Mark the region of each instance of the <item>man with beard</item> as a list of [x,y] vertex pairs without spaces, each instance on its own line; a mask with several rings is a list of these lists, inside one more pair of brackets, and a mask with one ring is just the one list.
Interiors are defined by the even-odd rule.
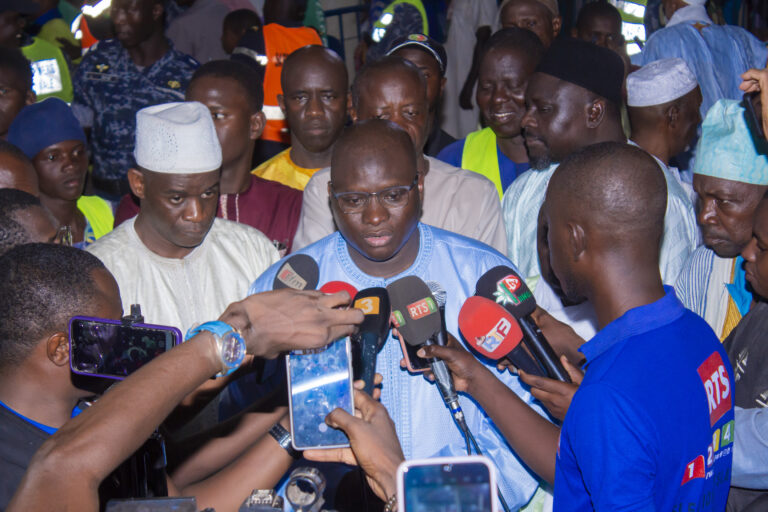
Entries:
[[677,294],[686,306],[704,318],[723,341],[740,320],[750,309],[753,297],[745,279],[744,260],[740,255],[751,239],[755,210],[768,186],[768,158],[757,149],[744,118],[744,109],[734,100],[721,100],[713,106],[703,124],[694,169],[693,183],[699,199],[697,220],[701,229],[704,245],[692,253],[675,285]]
[[[625,142],[620,119],[621,90],[624,74],[624,64],[615,52],[580,40],[564,40],[554,42],[531,77],[526,92],[526,113],[522,121],[527,149],[532,169],[521,176],[506,190],[502,205],[507,233],[509,258],[517,264],[524,278],[539,277],[541,272],[536,250],[537,238],[537,220],[549,180],[562,159],[571,153],[589,145],[604,141]],[[660,270],[664,283],[674,283],[693,246],[687,242],[687,234],[667,208],[660,260]]]

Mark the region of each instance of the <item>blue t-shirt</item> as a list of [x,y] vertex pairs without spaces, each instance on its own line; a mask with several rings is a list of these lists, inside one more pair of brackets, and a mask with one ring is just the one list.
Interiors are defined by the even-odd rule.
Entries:
[[[7,406],[7,405],[0,400],[0,407],[4,408],[26,422],[50,435],[57,433],[58,428],[54,427],[47,426],[37,422],[21,414]],[[72,410],[71,418],[73,418],[80,414],[83,411],[77,406]]]
[[727,355],[710,327],[698,316],[684,308],[670,287],[665,287],[666,295],[656,302],[630,310],[604,328],[580,349],[587,358],[587,372],[571,404],[562,427],[556,463],[554,510],[606,510],[723,511],[728,497],[734,435],[733,374]]
[[[521,174],[530,168],[529,163],[517,163],[507,157],[497,146],[497,155],[501,179],[502,190],[506,190],[509,185]],[[464,138],[448,145],[437,155],[438,159],[456,167],[461,168],[463,151],[466,138]]]

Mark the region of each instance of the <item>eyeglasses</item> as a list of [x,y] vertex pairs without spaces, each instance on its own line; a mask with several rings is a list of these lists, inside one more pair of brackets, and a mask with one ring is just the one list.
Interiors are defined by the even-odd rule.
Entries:
[[[372,197],[376,197],[381,205],[388,209],[396,209],[405,207],[409,202],[411,190],[418,184],[418,176],[416,176],[411,184],[407,186],[396,186],[387,188],[375,193],[357,192],[353,192],[333,193],[332,195],[337,202],[343,213],[348,214],[353,214],[362,212],[368,205]],[[331,182],[331,187],[333,190],[333,185]]]
[[64,225],[59,228],[56,236],[54,239],[55,244],[63,245],[71,247],[73,244],[73,240],[71,227],[68,225]]

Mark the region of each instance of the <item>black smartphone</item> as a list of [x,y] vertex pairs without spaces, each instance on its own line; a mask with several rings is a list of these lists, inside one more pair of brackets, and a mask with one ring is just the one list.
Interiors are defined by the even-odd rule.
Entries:
[[122,380],[156,357],[181,343],[182,337],[179,328],[147,324],[125,324],[121,321],[81,316],[75,316],[70,319],[69,329],[70,347],[70,366],[73,373],[83,375],[103,377],[118,380]]
[[745,115],[748,126],[759,138],[764,139],[766,138],[763,128],[761,104],[759,93],[760,92],[744,93],[742,104],[745,109]]

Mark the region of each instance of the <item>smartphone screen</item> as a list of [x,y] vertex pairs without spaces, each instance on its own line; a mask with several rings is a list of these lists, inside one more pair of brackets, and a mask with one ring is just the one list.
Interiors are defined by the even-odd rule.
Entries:
[[181,341],[181,332],[173,327],[158,326],[143,324],[125,325],[118,321],[81,317],[73,317],[70,321],[70,364],[72,371],[76,373],[110,378],[120,380],[128,376],[159,355],[169,350]]
[[300,450],[315,448],[348,447],[350,442],[344,433],[327,425],[324,418],[336,408],[341,408],[354,415],[352,388],[352,377],[350,340],[348,337],[334,342],[321,351],[309,353],[290,353],[286,359],[289,387],[289,404],[292,442],[295,449]]
[[462,459],[457,458],[450,462],[411,465],[402,470],[402,486],[404,493],[404,509],[400,512],[477,512],[494,510],[491,473],[487,463],[476,461],[458,462]]

